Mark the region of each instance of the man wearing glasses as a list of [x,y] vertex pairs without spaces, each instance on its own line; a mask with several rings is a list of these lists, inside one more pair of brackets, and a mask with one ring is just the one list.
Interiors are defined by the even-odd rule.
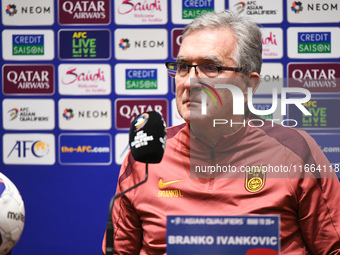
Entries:
[[[280,230],[281,254],[340,254],[340,217],[339,208],[340,194],[339,181],[334,173],[283,172],[276,176],[271,173],[263,173],[263,167],[286,165],[302,166],[306,165],[331,166],[312,138],[305,132],[267,122],[263,126],[247,121],[253,115],[246,109],[244,114],[233,114],[233,96],[229,89],[218,89],[216,84],[230,83],[243,93],[242,103],[247,104],[247,93],[254,92],[258,85],[262,62],[261,32],[257,25],[245,17],[227,11],[219,13],[209,13],[196,19],[185,28],[181,47],[176,62],[167,62],[166,66],[176,82],[176,101],[178,112],[187,123],[167,129],[168,140],[162,163],[149,165],[149,181],[116,200],[113,214],[115,254],[166,254],[166,215],[234,215],[257,214],[281,214]],[[144,179],[145,172],[143,163],[135,162],[129,154],[122,164],[118,182],[117,193],[125,190]],[[238,170],[245,166],[256,166],[257,177],[247,178],[245,172],[232,171],[209,173],[203,169],[208,165],[230,166]],[[214,119],[227,119],[235,125],[212,125]],[[202,92],[213,95],[205,98],[206,110],[202,113],[203,99]],[[105,252],[105,237],[102,248]]]

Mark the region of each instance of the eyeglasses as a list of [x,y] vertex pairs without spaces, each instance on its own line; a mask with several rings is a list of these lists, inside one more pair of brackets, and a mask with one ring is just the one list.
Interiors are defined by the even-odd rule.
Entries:
[[[213,78],[217,76],[221,70],[225,70],[237,72],[240,72],[241,70],[240,68],[219,66],[210,64],[190,65],[190,64],[174,62],[166,62],[165,64],[168,70],[168,72],[171,77],[175,77],[176,73],[177,74],[182,77],[185,77],[190,71],[193,66],[195,68],[195,72],[197,75],[200,72],[210,78]],[[198,67],[199,72],[197,70]]]

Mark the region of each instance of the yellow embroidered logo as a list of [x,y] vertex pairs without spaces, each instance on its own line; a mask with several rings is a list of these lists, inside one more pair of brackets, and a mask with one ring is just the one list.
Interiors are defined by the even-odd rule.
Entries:
[[258,166],[253,166],[250,168],[249,166],[246,170],[246,175],[245,186],[246,190],[253,193],[254,192],[260,191],[264,186],[265,184],[265,177],[266,167]]
[[182,190],[167,190],[161,191],[161,189],[158,193],[158,197],[175,197],[173,198],[183,197],[183,195],[181,191]]
[[162,188],[171,184],[182,181],[182,179],[180,180],[176,180],[167,182],[163,182],[162,179],[163,178],[160,179],[158,184],[159,188]]

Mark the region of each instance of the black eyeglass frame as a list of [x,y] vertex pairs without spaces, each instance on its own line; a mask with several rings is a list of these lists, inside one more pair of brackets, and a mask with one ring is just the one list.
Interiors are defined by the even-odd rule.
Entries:
[[195,69],[195,73],[198,74],[196,67],[201,66],[213,66],[217,68],[218,74],[221,70],[225,70],[237,72],[241,72],[241,68],[234,67],[230,67],[220,66],[212,64],[203,64],[193,65],[184,63],[176,62],[165,62],[165,65],[167,69],[169,69],[169,65],[172,64],[178,65],[179,64],[184,64],[188,66],[188,74],[193,66]]

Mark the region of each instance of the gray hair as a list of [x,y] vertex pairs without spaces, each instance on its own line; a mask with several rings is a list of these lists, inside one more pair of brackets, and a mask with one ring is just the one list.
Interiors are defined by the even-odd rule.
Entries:
[[195,19],[189,24],[185,28],[183,32],[183,39],[192,31],[208,28],[216,28],[225,27],[231,29],[237,40],[237,46],[233,58],[238,68],[241,68],[241,73],[245,74],[249,74],[252,72],[256,72],[260,74],[262,63],[262,34],[258,25],[246,16],[233,13],[233,12],[227,10],[218,13],[216,12],[209,12]]

